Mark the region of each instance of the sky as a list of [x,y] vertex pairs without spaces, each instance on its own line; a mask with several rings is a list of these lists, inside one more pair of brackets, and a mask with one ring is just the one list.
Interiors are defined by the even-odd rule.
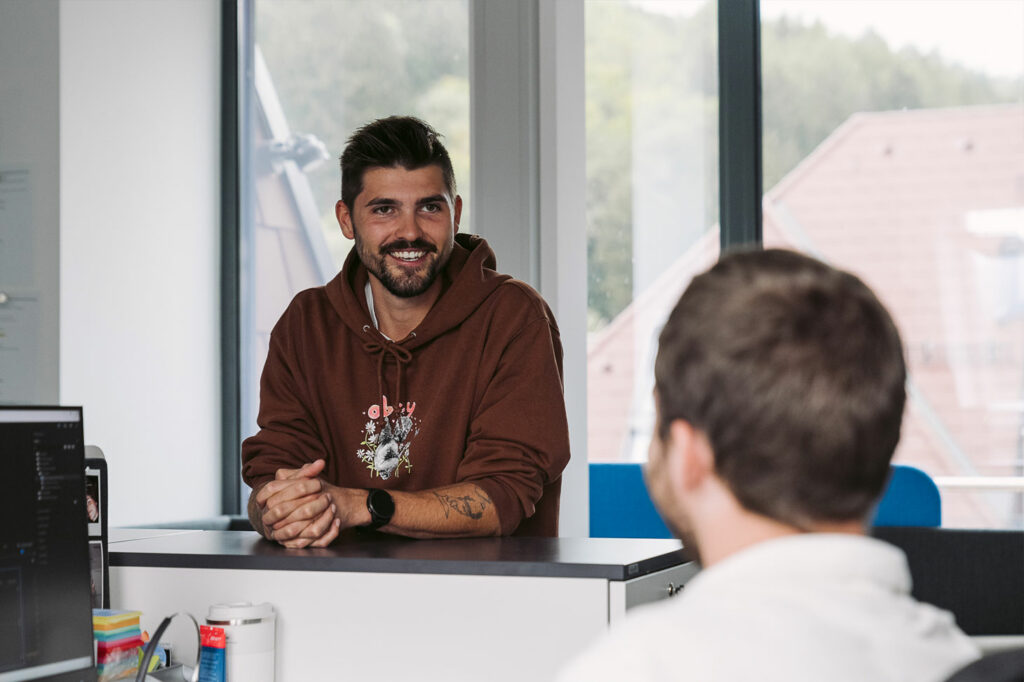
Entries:
[[[808,23],[819,20],[832,31],[856,37],[870,27],[896,49],[910,45],[926,53],[935,50],[949,61],[996,76],[1024,76],[1024,0],[761,0],[761,19],[774,19],[784,15],[799,17]],[[671,15],[690,14],[708,0],[631,0],[649,11]]]

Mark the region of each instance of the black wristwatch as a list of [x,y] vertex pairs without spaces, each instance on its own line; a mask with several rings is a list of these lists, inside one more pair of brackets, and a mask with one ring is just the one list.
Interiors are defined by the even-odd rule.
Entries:
[[393,499],[387,491],[379,489],[369,489],[367,499],[367,508],[371,516],[372,522],[362,527],[371,530],[375,530],[389,523],[394,515],[395,507]]

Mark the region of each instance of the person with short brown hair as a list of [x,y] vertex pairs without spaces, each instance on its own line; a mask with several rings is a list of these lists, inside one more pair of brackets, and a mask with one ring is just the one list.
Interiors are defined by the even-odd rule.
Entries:
[[656,426],[645,474],[651,496],[669,527],[700,560],[703,569],[675,599],[642,609],[566,669],[560,680],[633,680],[938,681],[979,655],[976,646],[957,628],[951,614],[911,599],[909,569],[901,550],[866,535],[866,527],[886,482],[904,411],[906,372],[899,333],[889,314],[868,287],[855,276],[790,250],[732,252],[690,283],[662,330],[655,367]]

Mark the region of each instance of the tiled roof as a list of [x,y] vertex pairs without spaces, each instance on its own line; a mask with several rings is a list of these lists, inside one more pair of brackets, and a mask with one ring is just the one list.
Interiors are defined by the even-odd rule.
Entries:
[[[890,309],[903,334],[912,381],[910,401],[896,460],[918,465],[934,476],[979,473],[983,475],[1012,474],[1021,452],[1022,400],[1024,393],[1024,162],[1024,106],[996,106],[855,114],[764,196],[764,245],[792,248],[810,253],[861,276]],[[590,344],[588,376],[589,454],[591,461],[620,460],[630,419],[624,407],[637,403],[635,360],[654,353],[647,347],[637,351],[639,319],[663,321],[685,284],[706,266],[716,250],[702,242],[681,258],[660,281],[659,295],[642,294]],[[946,498],[946,517],[978,525],[997,523],[1006,510],[977,496],[953,495]]]

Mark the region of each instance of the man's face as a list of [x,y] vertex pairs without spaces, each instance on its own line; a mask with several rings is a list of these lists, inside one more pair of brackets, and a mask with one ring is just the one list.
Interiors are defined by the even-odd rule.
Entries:
[[679,453],[672,453],[672,443],[660,440],[660,411],[657,407],[657,397],[655,397],[657,416],[654,430],[649,447],[647,463],[644,468],[645,482],[653,502],[671,532],[677,537],[683,540],[684,545],[695,557],[699,557],[699,553],[685,501],[674,483],[669,471],[669,459]]
[[335,207],[344,236],[354,240],[358,256],[365,267],[390,293],[403,298],[414,298],[427,293],[435,285],[437,276],[450,257],[461,213],[461,197],[452,198],[446,189],[441,168],[435,164],[414,170],[397,167],[368,169],[363,176],[363,189],[355,199],[352,211],[341,201]]

